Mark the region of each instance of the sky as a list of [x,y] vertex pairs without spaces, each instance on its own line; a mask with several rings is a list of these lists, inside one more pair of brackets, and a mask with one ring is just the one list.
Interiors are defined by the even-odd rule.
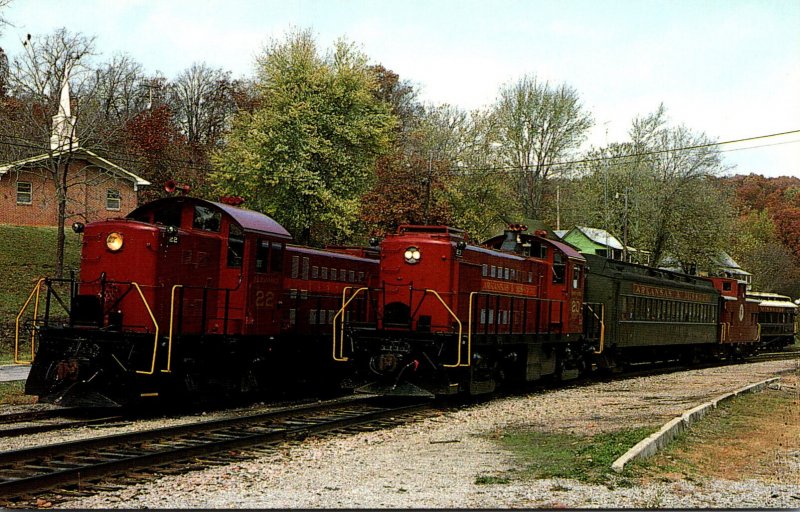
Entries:
[[256,57],[270,43],[297,29],[312,29],[320,48],[327,49],[340,37],[356,44],[375,64],[380,63],[417,87],[424,102],[476,109],[492,105],[501,87],[515,82],[528,73],[556,85],[565,83],[574,88],[596,123],[586,144],[597,146],[624,141],[633,119],[654,112],[663,102],[673,126],[683,125],[720,143],[787,132],[791,134],[720,146],[730,173],[800,176],[800,0],[393,0],[14,0],[0,14],[15,26],[3,28],[0,45],[11,57],[18,54],[26,34],[45,36],[60,27],[95,38],[100,61],[124,52],[142,64],[147,72],[160,71],[171,79],[197,61],[232,72],[234,77],[253,77]]

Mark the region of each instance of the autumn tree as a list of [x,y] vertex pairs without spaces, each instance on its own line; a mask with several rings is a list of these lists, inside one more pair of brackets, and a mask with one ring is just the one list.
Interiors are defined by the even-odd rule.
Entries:
[[212,175],[222,193],[246,196],[249,206],[272,216],[303,242],[319,243],[323,240],[342,243],[354,234],[358,220],[361,196],[373,182],[375,159],[388,150],[392,130],[396,122],[387,105],[375,97],[375,78],[368,68],[366,56],[341,39],[326,55],[321,55],[310,31],[301,31],[290,35],[283,41],[273,41],[258,61],[256,88],[261,98],[261,106],[252,112],[239,112],[233,117],[231,130],[225,145],[213,158],[220,170]]
[[560,169],[556,164],[566,159],[581,145],[593,123],[591,115],[583,109],[577,90],[565,84],[553,85],[528,74],[515,83],[503,87],[493,108],[502,163],[516,175],[517,196],[527,217],[539,219],[542,215],[542,200],[548,179]]

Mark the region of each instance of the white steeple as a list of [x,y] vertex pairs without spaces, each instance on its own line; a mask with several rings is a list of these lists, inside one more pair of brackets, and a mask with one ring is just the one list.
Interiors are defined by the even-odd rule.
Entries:
[[72,65],[69,61],[65,68],[60,94],[60,99],[58,113],[52,117],[52,131],[50,145],[52,150],[68,150],[77,149],[78,145],[77,134],[75,128],[75,119],[71,114],[69,83],[68,80]]

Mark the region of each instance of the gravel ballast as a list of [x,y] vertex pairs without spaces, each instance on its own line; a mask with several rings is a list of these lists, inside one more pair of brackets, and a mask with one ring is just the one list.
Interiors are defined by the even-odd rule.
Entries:
[[282,447],[272,455],[177,476],[167,476],[121,490],[58,503],[58,507],[69,508],[502,508],[514,507],[539,508],[625,507],[650,508],[800,508],[800,453],[794,454],[768,479],[735,481],[723,480],[662,482],[633,487],[610,489],[601,485],[588,485],[569,480],[514,481],[505,484],[477,485],[476,477],[505,471],[516,467],[511,455],[490,439],[491,434],[510,427],[588,434],[664,423],[691,407],[738,388],[797,368],[797,361],[777,361],[729,366],[597,383],[542,392],[522,397],[504,398],[390,429],[344,436],[314,438]]

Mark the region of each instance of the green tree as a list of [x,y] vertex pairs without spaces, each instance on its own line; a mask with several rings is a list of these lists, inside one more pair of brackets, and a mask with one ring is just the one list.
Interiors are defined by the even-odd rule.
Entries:
[[212,175],[222,193],[243,195],[249,205],[272,216],[303,242],[318,243],[322,241],[343,242],[354,234],[360,206],[360,198],[372,183],[376,158],[387,151],[396,120],[386,103],[379,101],[374,93],[376,87],[375,76],[369,69],[366,56],[344,41],[338,41],[330,52],[321,57],[310,30],[290,34],[285,41],[273,41],[258,61],[258,75],[255,87],[260,99],[260,106],[250,112],[238,112],[234,118],[226,146],[212,157],[220,170]]
[[629,246],[650,252],[652,264],[659,265],[677,260],[685,265],[708,269],[719,252],[730,247],[734,212],[731,206],[732,200],[714,178],[724,170],[718,150],[710,139],[683,126],[672,127],[667,124],[666,111],[662,105],[653,113],[634,120],[630,133],[630,142],[615,144],[591,152],[582,170],[582,179],[576,182],[578,192],[574,194],[569,208],[573,223],[605,228],[622,240],[626,237]]
[[525,76],[517,82],[503,87],[493,110],[502,162],[517,175],[517,195],[526,216],[532,218],[542,218],[543,199],[548,178],[560,168],[554,164],[565,159],[580,146],[593,122],[590,114],[585,111],[576,90],[565,84],[555,86],[539,80],[534,76]]

